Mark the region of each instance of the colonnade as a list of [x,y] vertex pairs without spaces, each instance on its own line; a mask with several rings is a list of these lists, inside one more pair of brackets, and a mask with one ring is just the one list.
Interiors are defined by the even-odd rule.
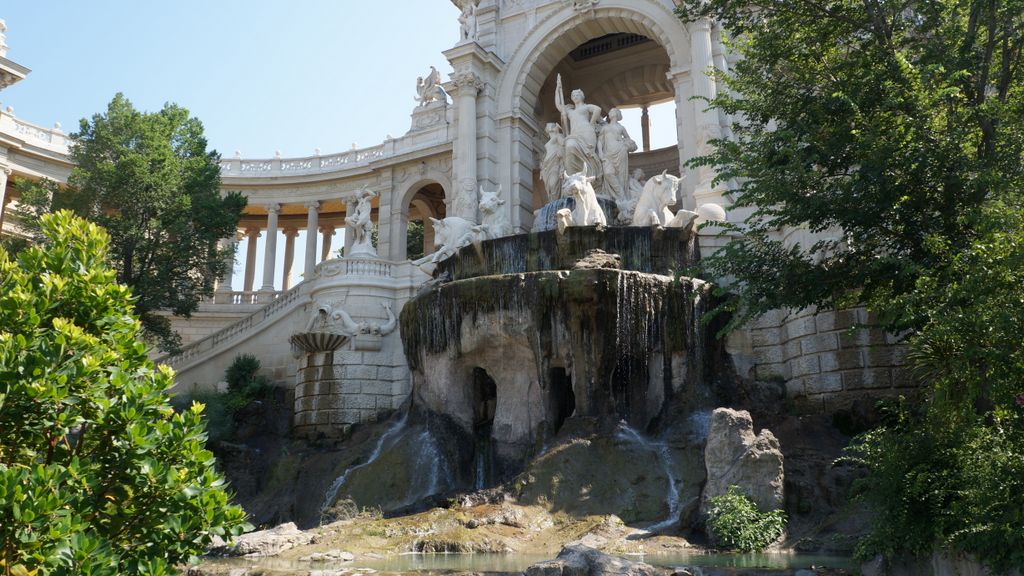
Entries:
[[[267,213],[265,226],[243,217],[247,222],[236,238],[223,239],[221,246],[229,249],[231,255],[228,268],[218,284],[214,299],[215,303],[238,304],[263,303],[272,300],[279,291],[275,286],[276,279],[281,277],[281,290],[286,291],[292,287],[292,275],[295,264],[295,242],[301,229],[307,231],[303,260],[303,277],[312,277],[317,264],[329,258],[332,250],[332,241],[337,229],[336,223],[331,221],[321,222],[321,201],[304,202],[307,213],[306,223],[304,227],[288,222],[282,225],[278,222],[283,207],[279,202],[265,205]],[[246,246],[243,270],[243,283],[241,293],[232,289],[234,277],[234,257],[239,241],[244,241]],[[263,262],[261,283],[256,286],[256,267],[258,259],[258,239],[265,234],[262,258]],[[284,235],[283,264],[278,272],[278,235]],[[322,247],[318,255],[316,234],[320,235]]]

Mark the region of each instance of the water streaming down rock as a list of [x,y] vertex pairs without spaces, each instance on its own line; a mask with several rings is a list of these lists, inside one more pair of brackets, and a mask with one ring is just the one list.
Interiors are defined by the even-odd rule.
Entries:
[[674,472],[674,466],[669,446],[664,442],[655,442],[647,438],[631,427],[623,423],[616,432],[617,438],[634,443],[656,454],[667,480],[666,503],[668,507],[668,512],[664,520],[648,527],[648,531],[655,532],[676,527],[680,521],[681,511],[678,480]]
[[404,411],[398,419],[382,434],[365,462],[347,469],[332,482],[319,509],[321,515],[334,504],[340,490],[345,484],[352,472],[370,465],[379,458],[385,445],[391,445],[398,437],[403,430],[408,419],[408,411]]

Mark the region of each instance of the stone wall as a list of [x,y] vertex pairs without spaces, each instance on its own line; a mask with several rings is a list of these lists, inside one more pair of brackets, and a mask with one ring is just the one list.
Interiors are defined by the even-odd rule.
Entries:
[[744,329],[730,336],[727,346],[741,377],[784,382],[787,396],[800,411],[829,412],[846,407],[859,398],[888,396],[911,391],[914,387],[904,365],[905,347],[898,343],[898,338],[878,328],[862,328],[874,324],[874,319],[862,309],[831,311],[819,311],[810,308],[797,311],[777,310],[763,316]]
[[297,370],[294,406],[293,429],[297,435],[311,438],[320,437],[335,438],[345,436],[355,424],[376,421],[398,408],[407,397],[410,390],[410,375],[403,356],[353,350],[344,350],[329,354],[310,355],[311,364]]

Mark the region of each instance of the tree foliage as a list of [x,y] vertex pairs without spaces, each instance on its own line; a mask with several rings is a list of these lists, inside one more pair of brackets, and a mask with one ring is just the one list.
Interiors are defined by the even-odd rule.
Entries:
[[[898,3],[875,0],[797,0],[779,3],[739,0],[689,0],[679,10],[684,19],[711,17],[722,22],[741,58],[722,79],[728,87],[712,103],[735,118],[733,140],[717,142],[715,152],[694,162],[716,166],[721,181],[737,182],[735,209],[751,214],[736,229],[745,235],[707,263],[715,277],[737,277],[737,323],[774,308],[857,303],[880,304],[913,290],[922,270],[946,266],[945,255],[969,245],[976,237],[975,226],[985,201],[1022,191],[1024,133],[1024,87],[1020,70],[1024,43],[1024,3],[1020,0],[906,0]],[[812,246],[787,246],[779,239],[778,228],[804,226],[825,239]],[[909,319],[898,315],[882,318],[889,327],[905,327]]]
[[141,324],[133,317],[132,293],[116,281],[117,274],[108,264],[108,236],[99,228],[64,211],[40,219],[44,242],[21,251],[16,262],[0,249],[0,564],[8,574],[38,570],[39,574],[72,575],[170,574],[178,564],[203,551],[214,535],[238,534],[244,523],[244,512],[229,503],[222,476],[214,470],[213,455],[204,448],[205,436],[200,420],[201,404],[176,415],[168,403],[167,389],[173,384],[171,371],[148,360],[146,346],[136,340]]
[[218,247],[218,240],[233,236],[246,201],[239,193],[220,194],[219,154],[208,150],[201,123],[185,109],[170,103],[157,113],[138,112],[122,94],[116,94],[105,112],[81,121],[79,132],[71,135],[71,160],[75,164],[64,192],[42,195],[48,211],[66,208],[104,227],[111,236],[111,256],[119,282],[131,288],[135,297],[135,309],[147,333],[152,336],[167,350],[176,350],[180,339],[171,330],[168,318],[154,313],[163,309],[184,317],[195,311],[201,298],[212,294],[215,281],[223,274],[231,256]]
[[[937,548],[970,553],[996,569],[1024,568],[1024,364],[1021,340],[1024,329],[1024,87],[1021,77],[1024,43],[1024,3],[1020,0],[907,0],[903,2],[799,0],[771,3],[730,0],[686,1],[679,12],[686,19],[709,17],[722,21],[742,59],[722,79],[730,89],[711,102],[733,116],[735,140],[719,141],[714,152],[693,162],[717,167],[722,181],[735,181],[736,208],[746,219],[728,227],[743,235],[707,262],[711,275],[736,277],[733,326],[772,308],[863,304],[879,315],[887,329],[906,329],[910,365],[926,388],[922,403],[890,405],[884,425],[859,438],[848,453],[869,472],[857,484],[858,495],[879,514],[871,535],[861,546],[862,554],[929,554]],[[823,239],[812,246],[784,244],[778,231],[804,226]]]

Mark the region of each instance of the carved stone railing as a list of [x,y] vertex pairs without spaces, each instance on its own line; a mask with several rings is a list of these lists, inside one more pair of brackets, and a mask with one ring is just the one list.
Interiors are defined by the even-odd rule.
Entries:
[[337,258],[323,262],[315,268],[319,277],[330,277],[339,275],[381,277],[392,277],[394,263],[379,259],[355,258]]
[[328,155],[318,155],[294,158],[251,159],[235,158],[220,161],[221,175],[227,177],[258,177],[299,175],[333,171],[361,165],[385,157],[385,143],[367,148],[355,149],[340,153]]
[[58,127],[46,128],[18,119],[9,113],[0,111],[0,133],[8,134],[31,143],[40,145],[62,154],[67,154],[70,141],[67,135]]
[[[159,357],[156,362],[167,364],[173,367],[177,367],[216,349],[223,343],[230,341],[247,332],[252,331],[274,318],[280,313],[290,308],[291,304],[298,300],[304,285],[300,284],[285,292],[276,293],[274,299],[265,306],[252,314],[182,349],[178,354]],[[259,294],[254,292],[239,292],[236,294]]]

